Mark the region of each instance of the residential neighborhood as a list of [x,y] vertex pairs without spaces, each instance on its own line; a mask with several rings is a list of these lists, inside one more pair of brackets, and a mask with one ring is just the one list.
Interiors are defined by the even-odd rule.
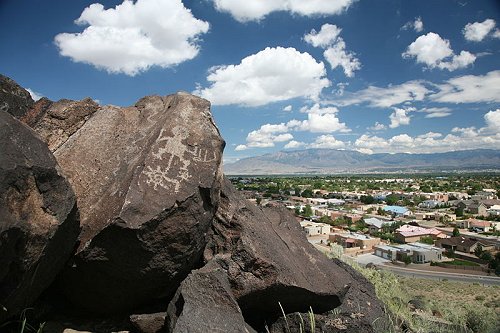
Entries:
[[387,265],[409,265],[413,268],[435,270],[467,272],[488,275],[500,275],[500,181],[498,177],[437,176],[419,177],[413,175],[406,178],[370,177],[316,177],[232,178],[233,183],[251,200],[262,206],[284,206],[294,213],[307,239],[322,252],[329,252],[334,246],[345,255],[366,263],[383,263]]

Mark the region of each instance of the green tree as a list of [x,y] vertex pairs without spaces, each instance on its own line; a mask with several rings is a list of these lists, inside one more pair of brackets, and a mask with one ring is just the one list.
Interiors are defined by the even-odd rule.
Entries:
[[434,243],[434,241],[432,237],[428,236],[423,236],[420,238],[420,242],[425,243],[423,244],[428,244],[433,245]]
[[301,214],[300,206],[296,206],[295,209],[295,215],[297,215],[297,216]]
[[375,200],[373,196],[369,195],[364,195],[360,197],[360,201],[365,204],[371,204],[375,202]]
[[256,200],[256,204],[260,206],[262,199],[261,197],[257,197]]
[[455,213],[457,217],[463,217],[464,215],[464,209],[462,207],[458,207],[455,209]]
[[399,201],[399,197],[398,196],[394,194],[391,194],[385,197],[387,198],[385,200],[388,205],[393,205],[395,204]]
[[311,189],[308,189],[304,190],[301,194],[302,197],[310,198],[314,197],[314,194]]
[[475,250],[474,251],[474,252],[476,256],[476,257],[480,258],[483,252],[483,249],[481,245],[479,244],[478,244]]
[[460,233],[458,228],[456,227],[454,227],[452,234],[453,237],[457,237],[460,236]]
[[323,215],[319,220],[319,222],[332,225],[333,224],[333,220],[328,216],[327,215]]
[[313,214],[312,208],[308,203],[304,208],[302,212],[302,215],[306,217],[311,217]]
[[402,257],[402,261],[406,264],[404,265],[408,265],[412,262],[412,258],[409,256],[405,255]]

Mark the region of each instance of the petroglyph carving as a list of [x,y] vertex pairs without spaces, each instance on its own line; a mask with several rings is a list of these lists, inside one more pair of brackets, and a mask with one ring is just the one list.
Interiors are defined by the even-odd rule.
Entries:
[[206,149],[202,149],[195,145],[188,148],[183,141],[188,138],[189,133],[180,129],[179,127],[175,127],[172,131],[173,136],[165,136],[163,128],[156,142],[162,146],[152,155],[158,160],[164,160],[168,158],[167,162],[155,168],[148,166],[144,172],[147,177],[146,183],[153,186],[155,190],[159,187],[166,189],[172,189],[176,194],[180,189],[181,183],[188,180],[192,177],[188,169],[192,161],[205,163],[217,161],[217,153],[214,151],[210,152]]

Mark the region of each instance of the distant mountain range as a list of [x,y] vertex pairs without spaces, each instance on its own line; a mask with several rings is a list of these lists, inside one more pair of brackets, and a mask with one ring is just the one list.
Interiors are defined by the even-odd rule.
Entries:
[[500,150],[491,150],[485,149],[426,154],[410,154],[404,153],[390,154],[386,153],[372,154],[365,154],[355,151],[327,149],[309,149],[303,150],[280,152],[242,159],[234,163],[224,165],[224,173],[231,175],[257,175],[280,174],[307,174],[314,173],[321,174],[344,173],[378,173],[456,171],[500,171]]

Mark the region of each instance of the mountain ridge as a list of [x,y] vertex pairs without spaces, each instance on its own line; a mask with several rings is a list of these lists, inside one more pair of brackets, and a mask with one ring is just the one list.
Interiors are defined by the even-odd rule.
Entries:
[[438,153],[421,153],[417,154],[403,153],[387,153],[365,154],[351,150],[321,149],[303,149],[305,150],[281,151],[242,159],[236,162],[224,165],[225,173],[234,175],[277,174],[315,173],[323,174],[332,173],[373,173],[406,171],[407,172],[420,172],[450,170],[468,170],[481,171],[500,170],[500,150],[486,149],[462,150]]

